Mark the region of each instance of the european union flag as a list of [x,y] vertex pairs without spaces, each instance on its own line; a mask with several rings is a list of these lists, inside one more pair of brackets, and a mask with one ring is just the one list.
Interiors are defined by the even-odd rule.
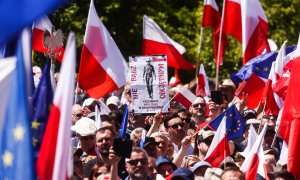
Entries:
[[6,111],[4,116],[4,120],[3,129],[0,136],[0,179],[12,179],[16,180],[27,179],[35,179],[33,162],[32,139],[30,125],[29,115],[28,110],[27,93],[25,76],[24,63],[22,60],[23,55],[21,42],[19,40],[17,52],[17,57],[16,68],[13,73],[11,84],[10,92],[8,98],[8,102],[6,106]]
[[41,80],[33,96],[32,101],[33,111],[34,113],[31,125],[33,137],[32,138],[34,149],[36,156],[38,155],[43,137],[48,118],[50,111],[50,107],[52,103],[53,99],[53,92],[51,84],[50,71],[50,60],[48,60],[43,70],[43,74],[41,78]]
[[[265,79],[268,79],[268,76],[271,68],[272,62],[274,62],[275,61],[278,54],[277,52],[273,51],[271,52],[269,52],[256,57],[249,61],[236,73],[231,73],[231,78],[237,87],[239,83],[244,80],[248,80],[252,73],[255,73],[256,75]],[[291,46],[286,48],[286,54],[290,53],[291,52],[295,49],[295,46]]]
[[0,27],[0,46],[4,44],[8,40],[9,40],[26,26],[31,26],[34,20],[36,20],[43,15],[47,14],[54,10],[59,5],[63,3],[67,3],[67,0],[49,0],[45,1],[37,0],[24,0],[20,1],[18,0],[7,0],[9,1],[2,0],[0,3],[0,12],[1,10],[0,22],[1,26]]
[[227,117],[226,122],[226,133],[228,137],[229,140],[232,140],[242,136],[245,130],[246,123],[245,122],[242,116],[234,105],[232,105],[232,106],[222,113],[208,124],[216,130],[217,130],[224,116],[226,116]]

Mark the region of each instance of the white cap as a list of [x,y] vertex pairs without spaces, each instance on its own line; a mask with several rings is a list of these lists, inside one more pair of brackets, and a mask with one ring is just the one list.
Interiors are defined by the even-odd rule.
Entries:
[[260,124],[260,120],[256,119],[248,119],[246,122],[247,125],[254,124]]
[[82,118],[76,122],[76,124],[70,128],[73,130],[81,136],[85,136],[94,135],[96,134],[96,125],[95,121],[92,120],[92,119],[85,117]]
[[96,100],[93,98],[87,98],[89,99],[85,99],[83,103],[82,108],[87,107],[85,106],[89,106]]
[[120,103],[120,101],[118,97],[116,96],[112,96],[108,98],[106,102],[106,104],[107,106],[111,104],[115,105],[115,106],[119,107]]

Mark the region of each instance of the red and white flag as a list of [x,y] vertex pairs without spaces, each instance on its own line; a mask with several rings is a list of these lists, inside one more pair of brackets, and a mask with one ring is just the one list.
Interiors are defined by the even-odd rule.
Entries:
[[263,128],[256,141],[250,151],[246,157],[244,162],[241,167],[240,170],[244,172],[247,180],[256,180],[256,175],[258,174],[264,178],[267,178],[267,172],[264,164],[265,160],[264,156],[263,147],[262,148],[265,132],[266,134],[267,127],[267,123],[266,123]]
[[148,55],[163,54],[167,55],[168,66],[177,69],[190,69],[194,68],[194,65],[187,61],[182,55],[185,51],[185,49],[183,46],[176,42],[172,39],[164,32],[162,30],[156,23],[155,21],[145,15],[143,19],[143,55]]
[[243,64],[255,57],[262,54],[264,52],[269,52],[270,48],[268,42],[268,25],[267,18],[263,9],[259,1],[257,0],[241,0],[242,30],[242,36],[243,58]]
[[241,43],[242,43],[242,27],[241,8],[241,0],[225,0],[225,8],[223,9],[224,13],[223,22],[223,31],[227,33],[234,37]]
[[298,41],[298,42],[296,50],[295,50],[287,55],[286,55],[278,64],[276,60],[276,69],[275,67],[276,77],[277,81],[273,84],[273,89],[276,94],[284,99],[284,98],[286,94],[288,83],[289,85],[290,74],[293,64],[293,60],[300,57],[300,35]]
[[98,99],[107,94],[123,86],[126,82],[126,74],[128,67],[124,58],[116,44],[103,24],[99,18],[95,8],[92,0],[90,6],[85,35],[84,42],[82,49],[81,59],[78,78],[78,81],[81,86],[87,93],[91,97]]
[[247,157],[251,150],[251,149],[255,143],[255,142],[257,139],[258,134],[257,134],[255,129],[251,123],[250,126],[248,133],[247,145],[243,152],[239,153],[245,157]]
[[66,179],[68,173],[68,163],[70,152],[71,145],[70,143],[71,133],[70,129],[72,125],[71,121],[72,107],[74,93],[69,93],[74,91],[75,79],[76,48],[75,33],[70,33],[69,35],[63,62],[62,63],[60,74],[62,78],[60,78],[57,87],[56,91],[54,96],[53,103],[47,124],[41,147],[40,153],[37,162],[36,166],[38,179],[44,180],[57,179]]
[[226,157],[230,155],[230,152],[228,143],[228,139],[226,133],[226,116],[224,116],[215,134],[211,144],[205,157],[205,161],[206,161],[210,163],[212,167],[219,167],[219,166]]
[[296,58],[294,60],[288,87],[283,109],[282,116],[278,132],[288,145],[288,171],[292,173],[296,176],[296,179],[300,178],[300,168],[299,164],[300,160],[300,156],[299,154],[300,148],[299,144],[300,138],[300,134],[299,130],[300,126],[300,100],[299,102],[300,96],[299,92],[300,82],[300,71],[299,73],[300,65],[300,59]]
[[182,87],[176,94],[174,97],[174,99],[180,103],[185,107],[188,109],[192,104],[195,101],[196,97],[190,90],[185,87]]
[[[38,20],[39,21],[34,22],[32,32],[32,49],[35,51],[44,53],[48,51],[44,46],[43,44],[43,40],[45,32],[47,31],[50,33],[51,33],[53,25],[47,16],[43,16],[43,17]],[[55,49],[56,56],[54,57],[61,62],[63,57],[64,51],[64,47],[62,46],[60,47],[58,47],[56,51]]]
[[204,97],[210,97],[210,90],[208,80],[208,78],[205,71],[203,64],[201,64],[199,70],[198,78],[197,80],[196,95],[200,95]]
[[223,63],[223,58],[225,53],[225,49],[228,41],[225,32],[224,34],[224,30],[222,33],[222,37],[220,47],[220,57],[218,61],[218,52],[220,36],[221,20],[221,15],[219,12],[219,10],[217,4],[215,0],[205,0],[204,3],[204,7],[202,25],[204,27],[212,27],[214,36],[214,56],[216,61],[219,65]]

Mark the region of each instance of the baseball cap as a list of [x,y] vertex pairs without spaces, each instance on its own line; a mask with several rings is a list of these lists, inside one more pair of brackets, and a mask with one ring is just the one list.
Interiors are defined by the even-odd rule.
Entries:
[[92,119],[85,117],[81,117],[83,118],[79,119],[71,129],[73,130],[80,135],[83,136],[95,135],[96,133],[96,125],[95,121],[92,120]]
[[93,98],[87,98],[89,99],[85,99],[83,103],[82,108],[87,107],[85,106],[89,106],[95,101],[97,100]]
[[203,131],[200,135],[198,139],[199,143],[200,142],[210,137],[215,135],[215,133],[213,131],[209,130],[205,131]]
[[224,79],[222,85],[223,86],[227,86],[234,87],[235,89],[235,84],[233,83],[231,79]]
[[256,119],[249,119],[246,121],[246,125],[247,125],[254,124],[252,125],[256,124],[260,124],[260,120]]
[[116,96],[112,96],[108,98],[106,102],[106,104],[108,107],[111,103],[112,104],[116,106],[119,107],[120,103],[120,101],[118,97]]
[[167,157],[159,156],[156,160],[155,162],[157,167],[158,167],[164,164],[170,164],[172,166],[173,170],[176,170],[177,168],[177,166],[169,159]]
[[255,110],[251,109],[246,109],[243,114],[244,119],[246,116],[251,116],[248,118],[256,118],[257,116],[257,114]]
[[193,166],[192,171],[194,172],[199,168],[205,166],[211,167],[210,163],[209,163],[205,161],[200,161],[198,162]]
[[215,180],[219,180],[223,171],[221,170],[223,169],[217,168],[208,168],[205,173],[204,178],[204,179]]
[[144,148],[149,145],[152,144],[158,145],[158,144],[155,140],[155,138],[151,137],[147,137],[146,136],[145,141],[143,145]]
[[173,179],[177,177],[180,177],[181,179],[188,180],[194,180],[194,176],[193,172],[189,169],[185,167],[180,167],[182,168],[179,168],[173,172],[173,175],[171,179]]

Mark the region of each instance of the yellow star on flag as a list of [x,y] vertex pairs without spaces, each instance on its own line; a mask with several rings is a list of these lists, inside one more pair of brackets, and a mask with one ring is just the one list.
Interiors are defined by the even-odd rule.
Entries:
[[18,126],[15,128],[14,127],[13,134],[14,138],[16,141],[20,141],[23,140],[23,139],[25,132],[24,128],[20,125],[16,125]]
[[265,67],[264,70],[265,71],[267,72],[269,70],[268,67]]
[[5,151],[5,152],[2,156],[3,163],[5,167],[11,167],[13,162],[13,160],[14,158],[12,153],[8,151]]
[[35,120],[35,121],[32,122],[32,129],[38,129],[38,128],[40,124],[40,123]]

